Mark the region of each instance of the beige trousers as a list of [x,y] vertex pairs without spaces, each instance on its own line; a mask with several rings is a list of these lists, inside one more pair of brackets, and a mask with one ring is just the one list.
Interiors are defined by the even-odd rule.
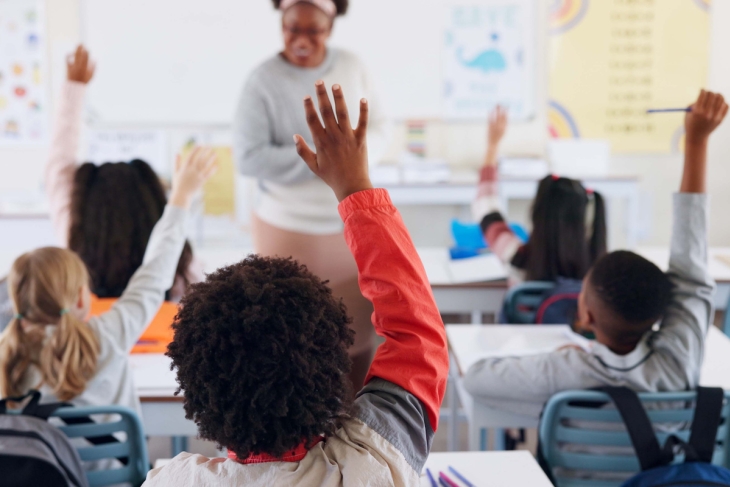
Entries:
[[256,252],[264,256],[292,257],[320,278],[328,281],[335,297],[342,299],[353,322],[351,326],[355,333],[355,342],[349,352],[354,364],[351,376],[355,392],[361,388],[371,361],[375,342],[375,333],[371,322],[372,304],[362,296],[358,284],[358,269],[344,238],[344,234],[322,235],[313,235],[294,232],[278,228],[262,220],[254,214],[252,218],[253,239]]

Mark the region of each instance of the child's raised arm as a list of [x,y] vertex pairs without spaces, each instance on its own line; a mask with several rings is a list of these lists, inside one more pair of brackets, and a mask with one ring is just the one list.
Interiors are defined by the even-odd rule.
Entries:
[[92,80],[95,70],[95,64],[90,60],[88,51],[80,44],[74,54],[67,58],[67,82],[63,86],[53,130],[51,149],[45,171],[45,185],[50,208],[50,214],[60,245],[67,246],[70,221],[71,194],[76,168],[76,159],[78,148],[82,109],[86,86]]
[[211,149],[196,148],[191,154],[183,158],[178,157],[173,178],[173,186],[171,195],[162,217],[155,226],[149,240],[142,266],[135,272],[123,294],[110,311],[90,321],[100,323],[99,332],[102,337],[107,336],[118,346],[129,352],[158,311],[164,300],[165,293],[173,284],[177,264],[185,242],[185,221],[188,207],[195,193],[201,189],[204,183],[217,169],[215,154]]
[[685,120],[686,137],[684,170],[679,194],[674,194],[674,218],[668,275],[675,286],[671,303],[662,321],[660,331],[654,341],[655,350],[664,351],[668,356],[667,367],[674,367],[679,364],[685,380],[690,386],[697,385],[704,352],[705,337],[714,315],[713,302],[715,284],[709,272],[707,240],[709,212],[708,199],[706,195],[706,178],[707,148],[710,135],[720,124],[728,112],[728,106],[721,95],[708,92],[703,90]]
[[696,102],[692,105],[691,110],[685,117],[685,130],[686,134],[684,171],[680,191],[684,193],[706,193],[706,172],[707,150],[710,135],[721,124],[728,112],[728,106],[722,95],[702,90]]
[[[364,388],[368,396],[398,394],[404,391],[418,399],[424,409],[428,427],[435,431],[438,423],[439,409],[444,395],[449,364],[444,327],[422,264],[403,222],[385,190],[373,189],[369,178],[366,141],[368,114],[368,103],[361,100],[359,124],[352,129],[341,86],[333,86],[335,108],[331,105],[323,81],[316,84],[323,127],[311,97],[305,98],[305,110],[317,152],[313,152],[300,136],[295,136],[298,151],[313,172],[331,187],[341,202],[339,210],[345,224],[345,237],[358,265],[360,286],[363,293],[374,305],[373,322],[377,333],[386,339],[378,349]],[[407,413],[395,411],[398,398],[388,402],[393,417]],[[369,389],[377,387],[378,393]],[[384,386],[373,386],[377,382]]]

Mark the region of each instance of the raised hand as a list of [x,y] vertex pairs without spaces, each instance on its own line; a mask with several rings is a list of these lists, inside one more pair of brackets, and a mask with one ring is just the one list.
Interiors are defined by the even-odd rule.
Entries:
[[498,105],[489,115],[488,122],[488,138],[489,146],[496,148],[504,137],[508,124],[508,116],[506,108]]
[[89,52],[85,49],[83,45],[79,45],[73,55],[69,55],[67,59],[67,80],[85,84],[89,83],[94,76],[95,68],[95,63],[91,62],[89,58]]
[[184,157],[178,155],[175,166],[171,194],[169,202],[171,205],[184,208],[188,208],[194,194],[201,189],[203,185],[217,170],[217,157],[215,151],[209,148],[197,147]]
[[326,86],[322,80],[315,84],[319,104],[319,108],[324,124],[323,128],[311,97],[305,98],[304,102],[307,120],[317,152],[312,151],[300,134],[294,136],[298,153],[312,171],[332,188],[340,202],[352,194],[372,187],[368,171],[367,139],[368,105],[365,99],[361,99],[359,123],[354,130],[351,125],[347,107],[341,86],[335,84],[332,90],[335,103],[334,110],[327,94]]
[[692,105],[691,110],[686,114],[685,121],[686,138],[688,143],[705,142],[713,131],[721,124],[728,112],[728,105],[721,94],[702,90],[696,102]]
[[685,115],[685,131],[686,131],[684,168],[680,191],[684,193],[706,193],[707,155],[709,136],[721,124],[728,112],[728,106],[722,95],[702,90],[696,102],[692,105],[691,110]]

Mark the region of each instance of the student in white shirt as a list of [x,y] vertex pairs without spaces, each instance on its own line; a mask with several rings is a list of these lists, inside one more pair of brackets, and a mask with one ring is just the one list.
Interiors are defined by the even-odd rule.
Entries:
[[185,242],[185,218],[192,197],[217,167],[212,150],[196,149],[191,155],[176,164],[172,194],[163,215],[152,232],[142,266],[133,275],[125,291],[109,312],[87,320],[90,302],[89,274],[81,259],[70,250],[51,247],[38,249],[20,256],[13,264],[8,281],[15,316],[0,338],[0,395],[7,396],[23,395],[31,389],[40,389],[44,401],[69,401],[78,406],[115,404],[129,407],[139,412],[140,408],[127,359],[129,352],[163,303],[165,292],[172,286],[178,261]]

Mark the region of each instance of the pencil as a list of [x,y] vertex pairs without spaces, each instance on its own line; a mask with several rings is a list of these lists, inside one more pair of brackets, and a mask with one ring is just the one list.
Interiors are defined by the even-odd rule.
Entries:
[[448,487],[460,487],[455,482],[442,472],[439,472],[439,476],[440,480],[444,482]]
[[474,484],[473,484],[469,481],[455,469],[451,466],[448,467],[448,468],[450,472],[454,474],[458,479],[468,487],[475,487]]
[[661,113],[684,112],[691,112],[691,107],[687,107],[683,108],[675,108],[653,109],[649,109],[645,112],[648,114]]
[[426,472],[428,477],[430,481],[432,487],[438,487],[438,485],[431,472],[427,467]]

